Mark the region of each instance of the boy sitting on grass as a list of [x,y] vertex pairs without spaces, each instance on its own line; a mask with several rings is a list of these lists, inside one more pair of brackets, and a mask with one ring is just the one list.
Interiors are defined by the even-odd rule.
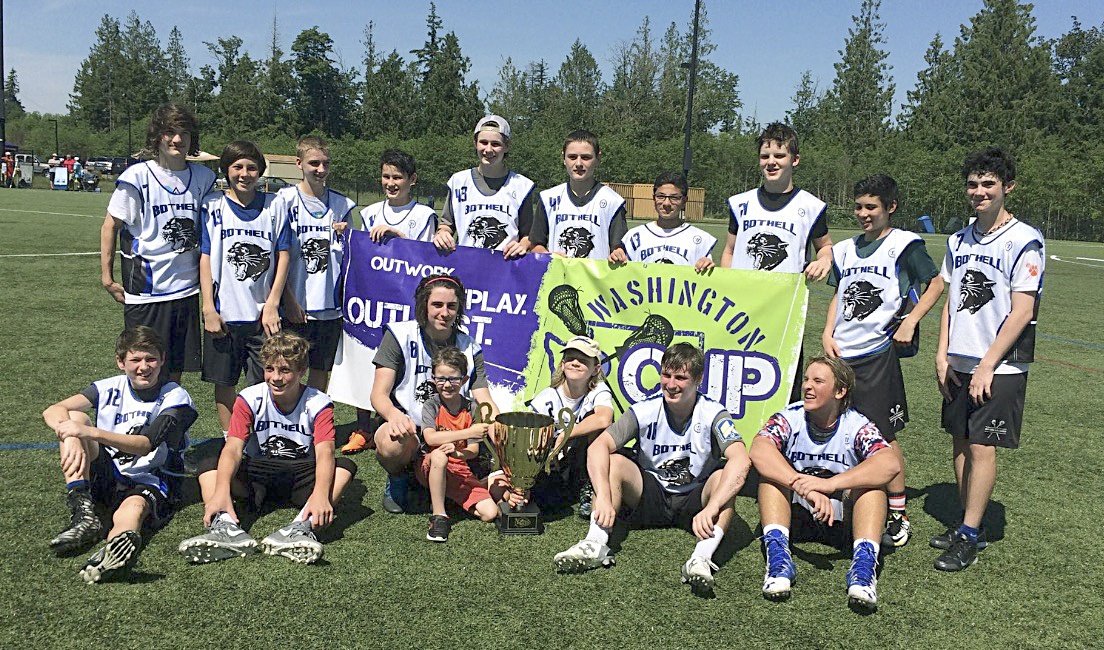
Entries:
[[259,545],[267,555],[281,555],[297,562],[309,564],[320,560],[324,551],[313,530],[330,524],[334,517],[334,505],[356,472],[357,466],[346,458],[334,459],[333,403],[325,393],[300,383],[307,369],[309,343],[300,336],[282,331],[267,339],[260,350],[265,381],[242,390],[235,401],[228,434],[220,455],[200,464],[198,479],[205,507],[204,518],[207,533],[182,541],[178,550],[192,563],[210,563],[255,552],[257,543],[240,525],[232,497],[247,497],[256,511],[271,493],[272,501],[287,501],[301,509],[290,524],[265,537]]
[[[182,454],[188,443],[187,432],[198,416],[188,393],[161,371],[165,356],[164,345],[154,330],[144,325],[123,331],[116,342],[116,362],[123,374],[91,383],[86,389],[45,409],[43,421],[55,432],[60,444],[60,463],[66,482],[71,519],[69,527],[49,542],[52,549],[60,556],[82,552],[103,537],[104,529],[95,509],[96,503],[112,509],[112,524],[107,544],[94,553],[79,574],[87,583],[95,583],[108,576],[121,574],[136,564],[142,545],[141,528],[158,529],[170,519],[174,510],[173,478],[165,468],[182,468]],[[87,414],[91,408],[96,410],[95,424]]]
[[426,540],[437,542],[447,542],[451,529],[451,522],[445,511],[445,496],[485,522],[494,521],[501,511],[483,482],[474,476],[466,461],[477,456],[480,440],[488,431],[489,423],[473,423],[470,400],[461,395],[461,385],[468,377],[467,358],[457,347],[444,347],[432,359],[432,378],[437,392],[424,403],[423,422],[432,422],[434,426],[423,429],[422,434],[425,445],[429,450],[415,466],[415,473],[419,482],[430,489],[432,511]]

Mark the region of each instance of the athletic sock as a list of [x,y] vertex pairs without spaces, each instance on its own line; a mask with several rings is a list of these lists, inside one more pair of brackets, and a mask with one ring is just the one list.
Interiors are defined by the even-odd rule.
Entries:
[[236,525],[238,524],[227,512],[221,512],[216,515],[215,519],[228,523]]
[[306,520],[310,524],[310,518],[306,516],[307,508],[305,504],[297,515],[293,518],[292,522],[293,524],[302,520]]
[[763,537],[766,537],[770,532],[775,531],[779,531],[783,537],[784,537],[788,540],[790,531],[788,527],[780,526],[782,525],[772,524],[764,527],[763,532]]
[[590,526],[584,539],[586,540],[598,542],[604,545],[608,543],[610,535],[612,529],[603,528],[598,525],[592,517],[590,521]]
[[957,530],[958,534],[963,536],[972,543],[977,543],[980,530],[981,529],[968,526],[965,524],[961,524]]
[[888,501],[890,513],[906,514],[906,495],[903,491],[899,493],[888,493]]
[[715,524],[713,530],[713,537],[698,541],[692,554],[692,557],[697,556],[705,559],[710,560],[721,542],[724,535],[724,530],[719,526]]
[[67,492],[80,491],[89,491],[89,482],[83,479],[79,479],[67,483],[66,488]]
[[861,543],[868,543],[873,546],[875,556],[879,555],[880,549],[880,544],[878,541],[866,538],[861,538],[853,540],[853,551],[858,548]]

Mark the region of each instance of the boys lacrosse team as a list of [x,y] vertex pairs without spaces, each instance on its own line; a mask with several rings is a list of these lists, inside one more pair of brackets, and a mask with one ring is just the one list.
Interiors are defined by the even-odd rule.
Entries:
[[[77,572],[89,584],[128,575],[148,539],[184,505],[182,483],[197,481],[204,532],[178,543],[184,559],[198,565],[264,552],[309,565],[322,559],[326,527],[338,517],[340,497],[358,472],[359,462],[336,454],[335,404],[325,392],[342,340],[342,263],[349,237],[366,237],[382,247],[398,237],[434,244],[437,257],[464,246],[500,251],[508,260],[532,253],[589,259],[613,269],[632,263],[690,265],[700,274],[729,274],[721,269],[799,274],[833,289],[818,351],[807,365],[799,357],[790,404],[763,422],[743,421],[699,391],[708,369],[699,345],[672,341],[653,362],[660,378],[650,396],[623,407],[605,379],[611,352],[580,332],[565,343],[550,386],[529,386],[529,407],[541,413],[573,408],[579,420],[553,474],[541,480],[588,522],[583,540],[550,559],[558,572],[578,572],[614,565],[614,526],[683,528],[697,541],[680,574],[696,593],[713,591],[716,550],[730,527],[737,496],[756,493],[766,570],[761,594],[772,602],[790,597],[797,576],[793,544],[819,540],[852,557],[846,580],[847,603],[856,610],[876,610],[878,575],[886,552],[906,546],[916,531],[906,512],[906,459],[898,440],[910,418],[901,361],[920,353],[920,323],[949,289],[932,336],[944,430],[949,434],[961,519],[931,540],[937,571],[956,572],[973,565],[987,542],[982,523],[996,480],[996,448],[1018,448],[1046,258],[1041,232],[1012,215],[1006,199],[1016,188],[1016,162],[995,146],[966,156],[961,173],[975,220],[949,237],[941,262],[930,257],[923,237],[892,224],[902,198],[895,179],[879,173],[855,182],[853,212],[861,233],[833,245],[825,203],[793,182],[800,160],[797,132],[783,123],[767,125],[756,142],[761,185],[728,198],[728,236],[718,251],[716,237],[684,220],[690,186],[684,175],[664,170],[653,183],[655,219],[629,228],[625,199],[597,178],[602,154],[596,134],[580,129],[568,134],[560,151],[567,181],[542,191],[506,163],[516,135],[503,116],[484,116],[472,131],[478,165],[453,174],[441,215],[414,197],[419,177],[413,155],[389,148],[378,159],[383,200],[359,210],[361,234],[352,222],[357,203],[330,187],[330,146],[318,136],[300,137],[295,157],[303,180],[272,195],[256,189],[267,159],[252,141],[231,141],[218,161],[227,189],[214,192],[214,173],[187,158],[198,151],[199,126],[188,109],[171,103],[155,111],[146,139],[147,159],[119,176],[101,232],[101,284],[124,308],[124,329],[114,345],[119,375],[98,380],[42,412],[57,440],[70,520],[48,545],[63,558],[96,548]],[[480,449],[498,409],[475,377],[494,362],[447,342],[407,362],[405,346],[392,354],[404,373],[427,377],[411,413],[394,387],[382,407],[416,423],[400,460],[385,453],[401,436],[365,409],[341,452],[373,450],[389,476],[384,502],[388,511],[429,513],[427,540],[445,543],[460,519],[496,520],[503,500],[517,505],[521,498],[501,472],[483,470]],[[441,275],[419,300],[419,337],[441,330],[461,342],[466,325],[461,279]],[[200,370],[213,392],[221,448],[185,471],[184,454],[199,411],[181,382],[181,372]],[[257,541],[250,531],[266,506],[294,509],[289,522]],[[115,251],[122,260],[121,281],[115,282]],[[413,492],[427,495],[420,510]]]

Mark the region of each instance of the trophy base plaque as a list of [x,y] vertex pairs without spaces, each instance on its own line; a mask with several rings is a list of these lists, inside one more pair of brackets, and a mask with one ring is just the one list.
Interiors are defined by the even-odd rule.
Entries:
[[499,502],[500,514],[498,521],[498,530],[501,535],[538,535],[543,533],[543,523],[540,516],[540,510],[538,506],[531,502],[517,508],[513,508],[506,501]]

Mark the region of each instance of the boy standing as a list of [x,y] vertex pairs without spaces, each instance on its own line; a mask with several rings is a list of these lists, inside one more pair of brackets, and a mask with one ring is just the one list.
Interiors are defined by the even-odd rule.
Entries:
[[[70,526],[49,543],[58,556],[81,552],[103,537],[103,526],[96,512],[96,503],[112,509],[112,525],[106,545],[93,554],[79,574],[89,584],[128,569],[136,563],[142,546],[141,527],[159,528],[171,518],[176,500],[169,468],[183,469],[182,453],[188,444],[187,431],[198,416],[189,394],[175,382],[167,381],[163,368],[164,348],[157,334],[150,327],[140,326],[124,331],[116,341],[116,362],[123,375],[96,381],[79,393],[48,407],[43,413],[44,422],[55,432],[60,444],[61,466],[66,482],[71,519]],[[94,424],[87,414],[91,408],[97,412]]]
[[260,353],[264,366],[264,382],[244,389],[236,399],[228,437],[218,459],[208,459],[198,470],[200,487],[205,506],[204,523],[209,532],[183,541],[178,550],[192,563],[209,563],[244,555],[255,550],[258,543],[240,527],[232,497],[248,495],[251,507],[258,510],[269,494],[301,508],[290,524],[264,538],[260,545],[266,554],[283,556],[300,563],[314,563],[322,557],[323,549],[313,530],[333,522],[335,504],[358,468],[346,458],[334,459],[333,403],[325,393],[300,383],[307,369],[309,343],[294,333],[280,332],[266,339]]
[[511,131],[509,123],[499,115],[489,115],[480,119],[474,130],[475,149],[480,161],[476,167],[455,173],[448,182],[449,193],[434,240],[435,245],[442,250],[452,250],[458,245],[502,251],[507,258],[524,255],[530,248],[529,238],[533,217],[532,194],[534,183],[526,177],[509,170],[506,159],[511,145]]
[[445,497],[460,505],[464,510],[487,522],[494,521],[500,514],[499,508],[483,483],[475,477],[466,461],[476,457],[481,439],[488,431],[489,423],[473,423],[470,400],[461,395],[461,386],[468,376],[467,357],[456,347],[445,347],[435,354],[432,363],[432,379],[437,392],[423,405],[423,422],[433,423],[422,430],[422,437],[428,451],[415,466],[415,475],[420,483],[429,488],[432,508],[427,536],[428,541],[444,542],[448,540],[452,525],[445,509]]
[[1029,365],[1033,360],[1035,329],[1043,282],[1045,258],[1044,239],[1038,230],[1016,219],[1006,208],[1006,197],[1015,187],[1015,166],[1013,158],[997,147],[967,155],[962,172],[976,221],[949,237],[941,274],[950,287],[943,311],[936,360],[937,379],[943,396],[942,425],[952,435],[954,468],[964,514],[961,525],[931,539],[930,545],[946,551],[935,560],[936,570],[959,571],[973,564],[985,542],[979,539],[981,522],[996,481],[996,447],[1018,448]]
[[597,181],[595,176],[600,160],[600,151],[597,136],[587,130],[578,130],[568,134],[563,147],[563,160],[569,176],[568,182],[542,192],[536,204],[532,230],[529,237],[533,252],[552,253],[575,258],[607,259],[612,247],[621,241],[627,230],[623,198],[611,189]]
[[[829,235],[825,203],[811,194],[794,186],[793,173],[800,160],[797,134],[792,128],[781,123],[772,123],[762,132],[757,141],[760,168],[764,181],[761,187],[728,198],[730,214],[729,230],[721,262],[721,267],[751,270],[772,270],[795,273],[803,272],[811,280],[822,280],[831,268],[831,239]],[[816,259],[806,266],[806,250],[811,242],[816,250]]]
[[663,172],[657,178],[653,186],[653,193],[657,215],[655,223],[638,226],[628,231],[610,253],[608,260],[615,263],[635,262],[658,263],[692,266],[700,273],[715,267],[711,255],[717,241],[712,235],[683,221],[683,210],[688,193],[688,183],[682,174],[675,172]]
[[260,349],[265,337],[280,331],[279,306],[288,272],[291,235],[286,213],[272,211],[273,194],[256,191],[256,183],[266,167],[265,159],[254,143],[246,141],[236,141],[226,145],[219,165],[228,182],[226,193],[213,193],[204,201],[200,248],[200,275],[205,335],[202,380],[213,383],[220,425],[225,433],[228,429],[235,400],[235,388],[244,366],[249,384],[261,381]]
[[[901,548],[910,540],[911,528],[906,511],[904,459],[896,437],[910,419],[897,346],[911,346],[920,321],[939,299],[945,285],[920,236],[891,227],[890,220],[898,205],[898,186],[892,177],[878,174],[859,181],[854,187],[854,213],[864,233],[832,247],[833,265],[827,284],[838,288],[829,305],[822,341],[826,355],[845,359],[855,372],[855,386],[852,397],[854,408],[875,423],[897,457],[902,469],[888,484],[889,518],[882,544]],[[920,295],[922,283],[929,283],[925,291]]]
[[[113,298],[124,305],[124,322],[127,330],[142,324],[152,327],[166,347],[164,369],[170,381],[179,381],[183,371],[200,369],[199,294],[199,250],[198,225],[203,198],[215,183],[215,174],[199,164],[187,162],[186,157],[199,152],[199,133],[195,117],[183,106],[168,104],[157,109],[148,127],[145,148],[154,159],[128,167],[119,177],[108,207],[100,238],[101,283]],[[113,270],[117,238],[121,255],[122,285],[114,280]]]
[[285,215],[291,231],[290,263],[284,294],[284,313],[288,328],[306,339],[310,344],[308,385],[325,391],[342,332],[341,307],[335,293],[343,252],[341,236],[348,224],[356,202],[325,186],[330,170],[330,155],[326,142],[317,136],[303,136],[298,140],[296,164],[305,177],[297,185],[279,190],[273,201],[273,212]]
[[391,236],[429,242],[433,240],[438,226],[437,214],[431,207],[417,202],[411,195],[411,189],[417,182],[416,164],[413,156],[401,150],[389,149],[383,153],[380,160],[381,174],[381,183],[386,199],[365,208],[360,212],[363,230],[368,230],[373,241],[380,242]]

